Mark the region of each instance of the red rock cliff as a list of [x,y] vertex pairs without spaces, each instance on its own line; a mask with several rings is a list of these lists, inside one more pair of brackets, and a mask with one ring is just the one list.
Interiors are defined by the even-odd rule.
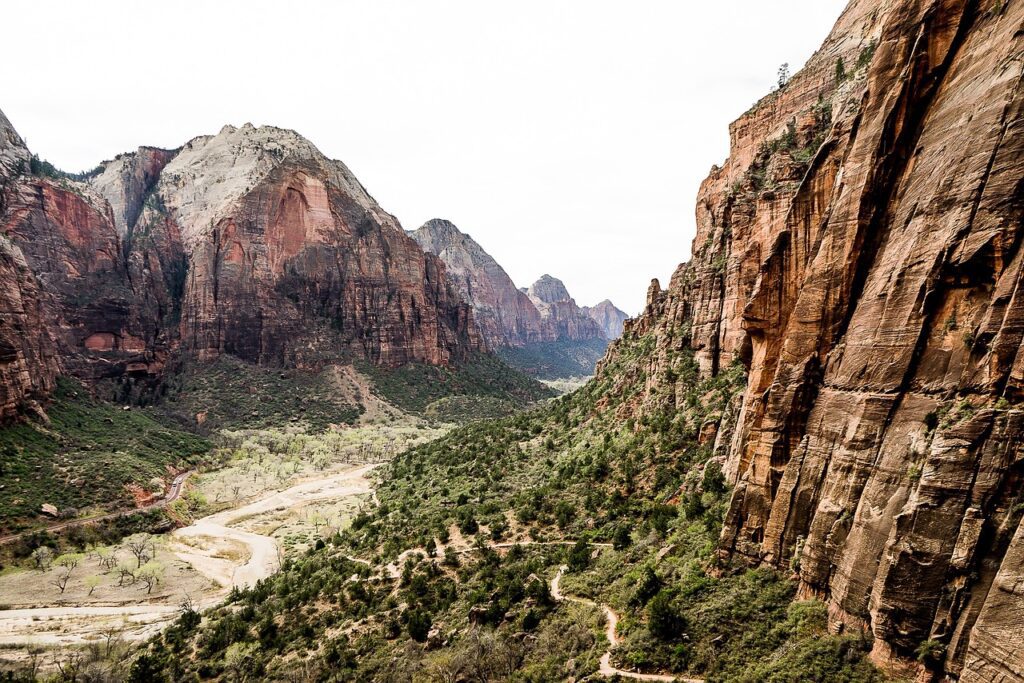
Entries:
[[1024,257],[1024,135],[1021,123],[1024,3],[995,0],[853,0],[810,63],[785,86],[761,101],[731,126],[731,154],[699,190],[693,262],[678,269],[667,291],[653,284],[645,316],[627,325],[627,334],[653,334],[656,342],[645,373],[648,383],[664,382],[659,364],[682,338],[695,349],[703,373],[713,374],[734,361],[747,365],[749,387],[715,444],[735,488],[720,544],[723,558],[798,569],[802,595],[826,599],[835,627],[865,628],[873,632],[877,662],[911,661],[920,644],[930,639],[945,645],[944,661],[934,668],[963,681],[1024,681],[1024,568],[1022,431],[1024,427],[1024,300],[1020,295]]
[[468,306],[457,298],[437,257],[425,254],[392,217],[381,209],[343,164],[327,159],[307,141],[291,131],[247,125],[237,129],[227,126],[217,136],[198,138],[187,144],[163,170],[155,189],[169,222],[179,230],[189,265],[182,306],[181,337],[185,349],[207,359],[225,352],[258,363],[314,364],[328,358],[360,357],[389,367],[415,361],[443,365],[484,347]]
[[[61,369],[54,342],[46,325],[48,303],[20,248],[0,233],[0,422],[9,419],[27,409],[34,409],[38,400],[43,398],[55,387],[56,377]],[[19,176],[27,169],[30,155],[23,142],[0,111],[0,216],[5,214]]]
[[83,180],[43,169],[31,174],[28,152],[5,118],[0,117],[0,308],[0,417],[9,418],[29,400],[47,395],[61,369],[86,379],[126,376],[158,378],[172,354],[187,353],[206,360],[227,353],[255,363],[300,366],[357,358],[391,366],[417,361],[443,365],[485,348],[468,306],[458,299],[438,258],[424,253],[389,214],[382,211],[342,163],[329,160],[296,133],[275,128],[227,127],[219,134],[195,139],[179,150],[143,149],[117,157]]

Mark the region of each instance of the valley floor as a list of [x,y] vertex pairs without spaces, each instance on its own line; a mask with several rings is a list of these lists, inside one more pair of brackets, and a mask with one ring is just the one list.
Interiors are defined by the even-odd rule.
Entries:
[[[143,640],[178,617],[183,601],[202,609],[218,603],[234,588],[250,587],[278,569],[283,553],[283,540],[277,532],[303,517],[310,524],[317,521],[303,512],[325,505],[348,508],[350,514],[370,498],[374,488],[367,476],[377,464],[364,464],[322,472],[281,490],[268,491],[253,500],[204,517],[158,540],[156,557],[165,563],[165,574],[159,586],[150,594],[142,584],[119,587],[117,573],[113,568],[104,569],[97,554],[81,559],[82,566],[62,594],[53,584],[62,569],[53,566],[45,571],[9,571],[0,577],[0,593],[5,607],[0,612],[0,663],[22,663],[28,660],[34,647],[57,648],[93,643],[114,637],[127,641]],[[96,586],[84,578],[91,571],[98,572]],[[119,558],[125,563],[135,562],[131,557]]]

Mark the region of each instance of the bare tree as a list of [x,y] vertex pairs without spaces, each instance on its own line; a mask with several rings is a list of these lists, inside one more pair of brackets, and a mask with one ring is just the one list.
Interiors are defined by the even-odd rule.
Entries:
[[151,538],[149,534],[141,533],[128,537],[125,541],[125,545],[130,552],[134,555],[137,561],[137,568],[141,568],[141,566],[155,555],[155,549]]
[[49,547],[41,546],[32,551],[32,557],[36,568],[42,571],[47,570],[52,564],[54,557],[53,551]]
[[126,584],[131,584],[135,582],[135,568],[131,568],[130,566],[123,564],[119,564],[117,567],[117,571],[119,575],[119,579],[118,586],[120,587]]
[[81,652],[71,651],[59,653],[54,655],[54,663],[60,673],[61,680],[71,683],[77,683],[84,663],[84,656]]
[[69,573],[75,569],[80,563],[82,559],[82,555],[75,553],[67,553],[59,556],[56,560],[56,564],[66,569]]
[[97,557],[101,566],[108,570],[112,569],[116,566],[117,562],[116,556],[112,548],[106,547],[100,547],[95,550],[95,554]]
[[154,561],[150,561],[137,570],[136,577],[144,583],[147,589],[147,594],[151,594],[153,587],[160,583],[164,576],[165,571],[162,565]]
[[101,632],[105,640],[105,656],[110,657],[114,647],[118,646],[122,641],[123,631],[123,626],[119,625],[116,626],[112,625],[106,628]]
[[71,570],[69,569],[63,568],[58,571],[56,575],[50,582],[50,583],[58,588],[62,595],[65,591],[71,576]]

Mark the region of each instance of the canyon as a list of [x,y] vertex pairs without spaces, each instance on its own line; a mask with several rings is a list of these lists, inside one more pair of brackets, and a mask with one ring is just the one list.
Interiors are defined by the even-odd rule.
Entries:
[[561,280],[545,274],[528,287],[518,288],[500,264],[473,239],[447,220],[432,219],[410,234],[427,253],[434,254],[442,261],[462,300],[471,305],[475,319],[487,344],[512,365],[530,374],[552,379],[565,376],[590,376],[608,341],[618,337],[628,316],[607,299],[592,308],[578,306]]
[[[352,358],[386,369],[416,362],[441,367],[489,350],[539,377],[596,364],[595,379],[573,394],[504,421],[476,423],[393,459],[377,486],[389,504],[365,511],[352,533],[294,563],[246,607],[276,623],[273,599],[288,605],[293,632],[324,634],[345,618],[385,655],[349,664],[381,667],[448,646],[487,618],[517,643],[538,641],[521,634],[565,614],[522,590],[502,592],[491,583],[502,560],[487,541],[547,534],[541,544],[576,546],[577,599],[562,596],[563,556],[509,554],[528,582],[550,587],[556,603],[632,610],[621,642],[612,623],[596,672],[662,680],[699,662],[720,679],[728,638],[679,617],[661,640],[646,632],[654,593],[677,605],[718,597],[745,580],[785,584],[787,605],[820,605],[827,635],[861,640],[875,667],[897,680],[1024,683],[1024,450],[1024,249],[1024,99],[1024,3],[999,0],[851,0],[820,48],[803,67],[731,124],[729,159],[712,169],[698,191],[692,256],[665,285],[652,280],[643,313],[631,320],[609,301],[580,308],[561,281],[548,275],[521,289],[480,245],[450,222],[435,218],[409,234],[379,207],[348,169],[291,131],[247,125],[194,139],[176,151],[142,147],[80,177],[47,173],[0,114],[0,417],[40,415],[59,375],[156,383],[181,356],[209,362],[227,354],[257,365],[311,369]],[[352,547],[394,561],[395,594],[340,598],[319,613],[351,562]],[[450,573],[471,586],[464,596],[430,556],[449,539],[483,533],[477,539],[482,561]],[[413,635],[409,622],[430,612],[450,630]],[[620,644],[637,657],[628,665],[664,667],[645,674],[611,665]],[[296,658],[270,647],[262,664],[288,671]],[[160,643],[150,651],[167,667],[185,666]],[[648,571],[656,592],[638,600],[641,566]],[[425,646],[399,650],[403,626]],[[689,650],[689,630],[707,639],[705,651]],[[294,599],[296,577],[320,583]],[[595,542],[618,554],[604,561],[587,545]],[[670,653],[659,662],[639,657],[657,646]],[[369,624],[373,609],[402,616]],[[590,622],[548,622],[551,630]],[[782,638],[778,659],[793,651]]]

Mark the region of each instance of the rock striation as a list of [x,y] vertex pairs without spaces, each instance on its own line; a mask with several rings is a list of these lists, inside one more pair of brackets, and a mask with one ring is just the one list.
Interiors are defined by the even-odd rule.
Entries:
[[6,118],[0,116],[0,311],[0,414],[8,419],[27,401],[47,395],[61,370],[91,381],[103,377],[159,378],[170,359],[188,355],[206,361],[226,353],[254,363],[298,367],[359,358],[388,367],[414,362],[448,365],[487,348],[468,305],[461,301],[438,258],[423,251],[373,199],[341,162],[329,160],[297,133],[271,127],[225,127],[218,135],[196,138],[175,151],[145,147],[107,162],[92,173],[73,177],[35,163]]
[[517,288],[503,268],[470,236],[459,231],[455,225],[443,219],[432,219],[410,234],[425,252],[436,255],[444,263],[448,277],[464,300],[472,306],[477,324],[489,345],[494,348],[505,346],[521,347],[531,343],[554,340],[544,323],[541,314],[528,296]]
[[[632,403],[639,413],[655,385],[664,391],[666,358],[682,344],[691,346],[703,374],[713,376],[735,362],[746,366],[749,382],[741,402],[723,419],[714,443],[734,488],[720,543],[722,560],[795,569],[802,595],[827,601],[833,628],[860,628],[874,635],[873,658],[882,666],[921,668],[922,679],[944,675],[962,681],[1024,681],[1024,645],[1019,637],[1024,610],[1024,486],[1024,409],[1024,300],[1019,293],[1024,283],[1024,143],[1023,120],[1024,4],[995,1],[937,0],[852,0],[806,68],[730,125],[731,155],[722,167],[714,167],[698,193],[693,260],[679,268],[666,289],[653,282],[644,315],[626,323],[625,336],[650,335],[653,349],[638,375],[647,383]],[[915,662],[922,647],[936,656]]]
[[[49,317],[48,300],[31,270],[21,249],[4,235],[0,234],[0,421],[7,420],[24,411],[37,408],[38,401],[52,391],[61,368],[55,345],[46,324]],[[6,117],[0,111],[0,215],[5,214],[19,176],[28,170],[30,154]]]
[[591,307],[583,306],[582,311],[599,325],[605,338],[613,340],[621,336],[625,322],[629,317],[626,313],[617,308],[610,300],[606,299]]
[[540,313],[541,317],[553,338],[560,340],[577,340],[602,339],[606,338],[600,326],[578,306],[561,281],[549,275],[545,274],[530,286],[526,292],[528,296]]
[[518,289],[503,268],[476,242],[449,221],[434,218],[410,234],[426,252],[437,255],[445,265],[447,274],[463,300],[472,306],[477,323],[490,347],[501,350],[505,360],[531,374],[557,377],[570,368],[574,375],[590,374],[598,358],[603,354],[606,340],[618,337],[626,316],[607,300],[592,309],[578,306],[561,281],[546,274],[528,288]]

